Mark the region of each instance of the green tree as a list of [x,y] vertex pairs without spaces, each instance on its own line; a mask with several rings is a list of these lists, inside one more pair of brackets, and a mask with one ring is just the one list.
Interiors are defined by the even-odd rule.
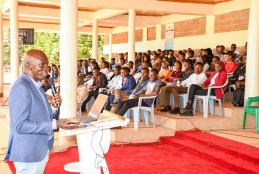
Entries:
[[[60,49],[60,36],[58,33],[44,32],[35,32],[34,35],[34,45],[23,45],[19,46],[20,60],[25,51],[26,51],[32,48],[40,49],[40,50],[44,51],[47,56],[48,56],[50,64],[51,63],[58,63],[59,61]],[[78,37],[78,57],[79,59],[88,58],[92,56],[92,35],[87,35],[79,34]],[[10,51],[9,34],[9,30],[4,30],[4,61],[6,62],[10,62]],[[104,56],[102,50],[103,50],[104,40],[104,36],[99,36],[98,47],[99,53],[99,57],[100,57]]]

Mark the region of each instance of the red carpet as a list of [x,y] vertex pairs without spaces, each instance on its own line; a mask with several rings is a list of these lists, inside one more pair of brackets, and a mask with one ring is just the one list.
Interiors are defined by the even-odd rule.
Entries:
[[[131,144],[125,145],[111,145],[109,152],[105,157],[111,174],[153,174],[157,173],[161,174],[188,173],[207,173],[212,174],[225,173],[230,174],[234,173],[247,174],[259,173],[259,149],[251,146],[226,139],[196,130],[182,132],[180,131],[176,132],[175,137],[161,137],[160,142],[156,143]],[[52,153],[46,168],[45,174],[66,174],[70,173],[63,170],[64,165],[70,162],[78,161],[78,154],[77,147],[71,147],[63,152]],[[10,161],[9,165],[12,171],[15,170]]]

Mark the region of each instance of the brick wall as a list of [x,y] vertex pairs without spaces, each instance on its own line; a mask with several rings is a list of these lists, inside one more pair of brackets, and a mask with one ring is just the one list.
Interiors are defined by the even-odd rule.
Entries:
[[109,35],[105,35],[104,38],[104,45],[109,45]]
[[148,41],[152,40],[156,40],[156,26],[152,26],[154,27],[148,27],[147,30],[147,39]]
[[122,33],[112,34],[112,44],[114,44],[127,43],[128,41],[128,32],[124,32]]
[[138,29],[140,30],[136,30],[135,33],[135,42],[139,42],[143,41],[143,29]]
[[[128,32],[124,32],[122,33],[112,34],[112,44],[115,44],[128,43]],[[138,29],[140,30],[135,30],[135,42],[139,42],[143,41],[143,29]],[[104,40],[104,45],[108,45],[109,43],[109,35],[105,35]]]
[[188,20],[177,22],[174,23],[175,32],[174,34],[175,38],[191,36],[200,35],[205,35],[206,33],[206,17],[201,17],[203,18],[191,19],[193,20]]
[[223,14],[217,15],[215,15],[214,32],[217,33],[227,32],[243,30],[248,30],[249,16],[249,9],[244,9],[246,10],[241,10]]
[[164,24],[162,25],[161,26],[161,39],[165,39],[165,24]]

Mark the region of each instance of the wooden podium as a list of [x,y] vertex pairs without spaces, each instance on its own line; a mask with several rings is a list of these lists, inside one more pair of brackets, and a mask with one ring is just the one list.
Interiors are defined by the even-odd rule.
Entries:
[[79,172],[82,174],[100,174],[102,169],[105,174],[109,174],[108,167],[104,155],[108,152],[110,145],[110,128],[127,125],[129,120],[112,113],[108,111],[105,111],[99,116],[98,121],[93,122],[86,127],[68,130],[62,130],[64,134],[69,136],[72,135],[76,135],[77,139],[78,147],[79,158],[79,162],[75,162],[64,165],[64,170],[71,172]]

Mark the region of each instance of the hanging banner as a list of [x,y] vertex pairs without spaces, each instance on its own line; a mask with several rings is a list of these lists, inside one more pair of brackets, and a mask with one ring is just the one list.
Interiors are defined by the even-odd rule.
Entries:
[[172,24],[166,24],[165,27],[165,50],[173,50],[174,46],[174,23],[170,23]]

